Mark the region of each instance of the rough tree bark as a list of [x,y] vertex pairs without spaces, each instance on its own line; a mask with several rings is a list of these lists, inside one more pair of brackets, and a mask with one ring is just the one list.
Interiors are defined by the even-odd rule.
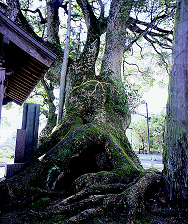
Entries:
[[[104,17],[103,4],[99,1],[101,5],[101,16],[97,19],[92,10],[91,6],[87,0],[77,0],[78,3],[83,12],[88,30],[86,43],[82,53],[79,59],[70,63],[67,78],[66,86],[65,105],[66,111],[64,115],[62,123],[39,147],[35,152],[32,159],[27,161],[21,172],[6,180],[0,183],[0,207],[3,212],[9,208],[15,208],[19,205],[21,207],[33,202],[39,198],[47,195],[52,198],[58,196],[58,202],[51,206],[35,214],[44,220],[58,214],[65,215],[63,223],[86,223],[95,216],[102,216],[109,211],[112,214],[122,210],[127,213],[126,220],[127,223],[132,223],[138,213],[143,207],[144,194],[151,185],[157,183],[160,179],[160,174],[152,169],[145,171],[142,167],[136,154],[131,148],[126,136],[125,131],[130,123],[130,114],[125,92],[120,75],[123,53],[127,46],[126,30],[128,26],[129,17],[134,1],[111,0],[110,14],[107,21]],[[100,37],[106,30],[106,46],[100,75],[96,77],[95,70],[95,64],[99,51],[100,41]]]
[[186,0],[179,0],[178,3],[176,20],[174,36],[174,42],[173,63],[172,70],[170,75],[169,88],[169,93],[167,106],[166,125],[165,143],[164,158],[164,175],[170,199],[175,201],[184,199],[188,199],[188,147],[187,149],[188,141],[187,135],[188,131],[188,22],[187,24],[188,16],[188,4]]
[[48,41],[50,41],[52,43],[56,43],[60,45],[59,32],[59,23],[60,25],[59,16],[59,9],[60,5],[58,4],[62,1],[56,0],[48,0],[50,1],[46,1],[47,7],[47,20],[48,18],[47,25],[47,35]]
[[45,126],[40,133],[39,138],[39,144],[40,144],[49,136],[56,125],[57,116],[55,112],[56,112],[56,105],[55,107],[53,100],[54,102],[55,98],[53,90],[54,89],[52,83],[50,82],[49,84],[45,81],[44,76],[41,80],[41,82],[47,94],[47,100],[48,110],[48,114],[45,114],[47,118],[47,121]]

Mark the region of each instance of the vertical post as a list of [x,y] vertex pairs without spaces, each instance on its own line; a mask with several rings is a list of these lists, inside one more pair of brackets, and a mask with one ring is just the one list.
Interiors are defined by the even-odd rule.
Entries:
[[16,144],[14,158],[14,163],[24,163],[24,159],[25,143],[26,129],[17,129]]
[[23,110],[22,124],[22,129],[26,129],[27,123],[27,116],[28,108],[28,104],[24,103]]
[[40,106],[41,105],[37,104],[35,106],[35,120],[34,135],[33,150],[33,154],[37,148],[38,138],[38,134],[39,120],[40,110]]
[[57,127],[61,122],[63,114],[63,108],[65,101],[65,93],[66,81],[66,77],[68,61],[69,51],[70,39],[71,21],[71,0],[69,0],[68,16],[67,21],[67,29],[66,40],[64,52],[64,56],[63,61],[61,73],[60,87],[59,98],[59,106],[57,120]]
[[147,120],[147,124],[148,138],[148,149],[150,155],[150,140],[149,127],[149,120],[148,109],[148,105],[146,102],[146,108]]
[[3,101],[4,91],[4,87],[5,73],[5,68],[1,67],[1,63],[0,66],[0,125],[1,123],[1,114]]
[[25,146],[25,161],[26,161],[30,158],[32,157],[33,151],[33,147],[34,133],[34,129],[35,113],[35,106],[32,104],[25,104],[23,105],[27,107],[27,118],[26,129]]
[[24,106],[23,110],[22,129],[26,129],[25,142],[25,151],[24,160],[26,161],[30,158],[31,158],[33,154],[37,147],[38,135],[39,117],[40,109],[40,105],[36,104],[25,103]]

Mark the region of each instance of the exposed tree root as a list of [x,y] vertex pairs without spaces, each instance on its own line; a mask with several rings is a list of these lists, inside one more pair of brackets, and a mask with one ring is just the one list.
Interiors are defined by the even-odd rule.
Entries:
[[100,217],[105,216],[105,214],[110,213],[112,217],[117,213],[122,211],[126,213],[126,223],[134,223],[136,216],[140,213],[144,211],[144,197],[146,192],[153,184],[157,184],[161,178],[161,174],[152,169],[150,169],[142,173],[136,181],[129,184],[124,184],[102,185],[103,186],[96,185],[89,188],[84,189],[55,204],[50,207],[45,211],[40,213],[40,217],[49,218],[54,215],[65,215],[70,217],[62,222],[65,223],[86,223],[90,221],[95,217]]
[[[74,104],[69,109],[71,117],[67,115],[67,117],[60,127],[37,149],[32,159],[26,163],[21,172],[0,184],[0,204],[2,211],[7,204],[10,207],[30,205],[31,203],[35,204],[39,200],[47,197],[53,202],[45,208],[39,208],[33,209],[34,219],[38,213],[38,220],[52,220],[54,216],[61,216],[61,223],[87,223],[96,217],[114,216],[122,211],[125,215],[127,223],[131,223],[139,212],[143,207],[144,195],[150,185],[154,183],[159,179],[160,175],[153,170],[144,171],[136,154],[131,148],[124,130],[124,125],[129,126],[128,116],[125,110],[122,115],[118,110],[117,105],[119,101],[115,102],[113,111],[109,113],[112,109],[112,105],[100,101],[100,97],[104,90],[99,88],[100,91],[92,91],[93,102],[86,94],[83,95],[81,90],[80,94],[76,93],[72,97],[77,97],[85,96],[80,100],[73,100]],[[111,102],[111,92],[117,95],[116,91],[109,86],[108,92],[109,102]],[[102,103],[104,108],[107,107],[108,113],[101,109]],[[91,104],[94,109],[90,108]]]
[[128,214],[127,213],[128,223],[132,223],[134,220],[137,214],[142,212],[144,209],[144,196],[147,190],[154,184],[158,183],[161,179],[161,174],[157,173],[156,173],[153,171],[146,171],[146,173],[142,176],[138,182],[126,190],[126,194],[125,192],[126,198],[126,202]]

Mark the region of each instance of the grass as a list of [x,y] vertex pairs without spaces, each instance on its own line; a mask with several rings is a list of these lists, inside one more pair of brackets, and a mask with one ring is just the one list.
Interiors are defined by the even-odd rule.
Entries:
[[0,149],[0,164],[3,163],[12,163],[14,160],[14,150],[11,148],[7,147],[3,147],[1,148]]

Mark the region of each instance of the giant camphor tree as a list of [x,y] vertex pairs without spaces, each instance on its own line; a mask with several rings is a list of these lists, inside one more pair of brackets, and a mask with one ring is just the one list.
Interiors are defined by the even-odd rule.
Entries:
[[[58,196],[58,201],[37,214],[40,219],[51,218],[56,214],[64,215],[64,223],[76,223],[81,222],[86,223],[94,217],[103,215],[109,211],[112,215],[121,210],[126,212],[125,218],[127,223],[132,223],[138,212],[142,211],[144,195],[150,186],[157,183],[161,177],[160,173],[152,169],[145,171],[142,167],[136,154],[131,148],[126,136],[125,131],[131,120],[126,94],[121,77],[121,68],[124,52],[130,49],[134,43],[142,37],[149,41],[156,51],[158,51],[157,45],[169,48],[171,41],[170,36],[173,32],[158,25],[172,16],[175,10],[175,3],[171,1],[157,1],[111,0],[108,16],[105,16],[105,4],[100,0],[95,1],[77,0],[78,7],[83,13],[87,30],[87,38],[81,54],[77,59],[69,59],[66,81],[64,112],[61,124],[38,148],[31,159],[26,162],[22,170],[11,178],[7,179],[0,184],[0,202],[2,211],[10,207],[14,210],[18,205],[23,206],[46,196],[53,198]],[[48,4],[48,41],[58,41],[57,27],[51,24],[59,25],[58,9],[61,5],[62,1],[50,0]],[[20,9],[18,0],[7,0],[8,8],[12,7],[9,12],[10,16],[20,23],[24,22],[28,32],[32,32]],[[106,34],[104,52],[99,76],[95,71],[95,64],[98,57],[100,46],[100,36]],[[141,11],[149,16],[149,21],[141,21],[138,16]],[[55,74],[55,65],[48,75],[49,80]]]

